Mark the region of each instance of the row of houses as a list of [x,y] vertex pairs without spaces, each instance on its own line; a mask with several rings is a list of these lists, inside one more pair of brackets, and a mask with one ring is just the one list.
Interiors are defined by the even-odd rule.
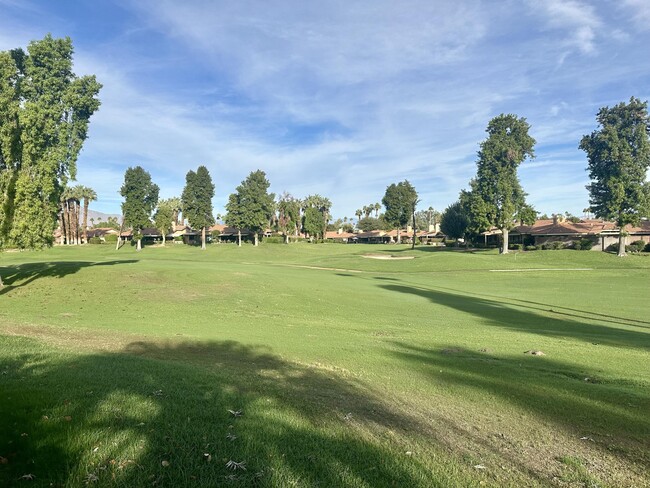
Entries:
[[[552,219],[537,220],[533,225],[519,225],[510,231],[509,242],[515,244],[541,246],[545,244],[558,241],[567,244],[583,239],[592,240],[594,250],[605,250],[611,245],[617,245],[619,237],[620,230],[614,223],[601,220],[591,219],[573,222],[557,216]],[[389,244],[398,242],[398,230],[350,233],[339,230],[327,232],[325,238],[330,242],[369,244]],[[188,244],[199,244],[202,233],[185,225],[174,226],[173,232],[165,236],[167,240]],[[240,230],[223,224],[217,224],[209,228],[208,234],[211,239],[216,239],[220,242],[236,242]],[[444,245],[446,237],[437,227],[431,226],[429,230],[415,232],[415,240],[420,244],[439,246]],[[624,230],[629,234],[628,242],[640,240],[650,243],[650,221],[643,221],[637,226],[627,226]],[[482,234],[485,246],[498,246],[501,239],[501,230],[492,229]],[[103,240],[108,235],[117,235],[118,231],[111,228],[96,228],[88,231],[89,238],[98,237]],[[144,228],[143,233],[145,241],[159,241],[163,237],[156,228]],[[399,230],[399,241],[411,244],[414,236],[412,228]],[[246,229],[241,229],[242,239],[252,239],[253,233]],[[132,231],[126,230],[119,236],[125,240],[131,240],[133,236]],[[262,238],[273,236],[273,232],[269,229],[262,234]]]
[[[537,220],[533,225],[520,225],[511,230],[509,234],[509,243],[539,246],[554,242],[561,242],[567,245],[582,239],[589,239],[593,244],[592,250],[604,251],[611,245],[617,246],[620,234],[620,230],[615,223],[596,219],[589,219],[573,222],[565,219],[561,216],[556,216],[552,219]],[[650,243],[650,221],[644,220],[637,226],[626,226],[624,230],[628,233],[627,243],[640,240]],[[482,234],[485,246],[497,245],[501,239],[501,231],[497,229],[492,229]]]

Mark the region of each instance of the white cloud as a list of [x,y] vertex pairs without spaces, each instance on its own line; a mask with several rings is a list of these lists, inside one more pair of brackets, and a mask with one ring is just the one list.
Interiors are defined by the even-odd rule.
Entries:
[[548,28],[554,30],[563,30],[568,33],[562,42],[568,47],[576,48],[583,53],[590,54],[596,52],[596,43],[597,33],[602,26],[602,22],[596,13],[595,8],[591,5],[575,0],[545,0],[540,2],[534,0],[530,3],[534,10],[544,13]]

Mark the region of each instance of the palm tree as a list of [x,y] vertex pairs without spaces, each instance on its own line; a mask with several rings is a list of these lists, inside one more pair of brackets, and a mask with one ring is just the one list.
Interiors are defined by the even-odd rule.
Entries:
[[381,208],[381,204],[379,203],[375,203],[374,206],[375,213],[375,217],[378,218],[379,211]]
[[357,225],[358,227],[358,222],[361,218],[362,214],[363,213],[361,209],[357,209],[355,212],[355,214],[357,217]]
[[97,194],[92,188],[84,186],[79,186],[79,196],[84,199],[83,220],[83,239],[85,244],[89,243],[88,242],[87,231],[88,212],[89,202],[97,200]]

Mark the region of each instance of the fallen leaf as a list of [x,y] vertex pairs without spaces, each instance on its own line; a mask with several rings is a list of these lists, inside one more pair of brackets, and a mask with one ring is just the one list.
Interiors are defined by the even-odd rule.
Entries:
[[479,464],[472,466],[476,469],[478,469],[483,470],[487,468],[483,465]]
[[168,467],[170,465],[169,461],[165,460],[164,459],[161,463],[163,467]]

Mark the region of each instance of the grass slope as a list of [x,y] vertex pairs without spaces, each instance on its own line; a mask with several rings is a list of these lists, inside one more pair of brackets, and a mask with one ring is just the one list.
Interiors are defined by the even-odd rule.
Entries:
[[[257,247],[212,246],[205,252],[183,246],[115,251],[106,245],[0,255],[0,272],[7,286],[0,290],[0,485],[92,486],[473,486],[650,486],[650,307],[647,290],[650,267],[649,256],[617,257],[598,252],[546,251],[499,256],[493,252],[450,252],[394,246],[270,245]],[[416,257],[411,260],[371,260],[360,255],[371,252]],[[542,350],[546,356],[525,355],[527,350]]]

